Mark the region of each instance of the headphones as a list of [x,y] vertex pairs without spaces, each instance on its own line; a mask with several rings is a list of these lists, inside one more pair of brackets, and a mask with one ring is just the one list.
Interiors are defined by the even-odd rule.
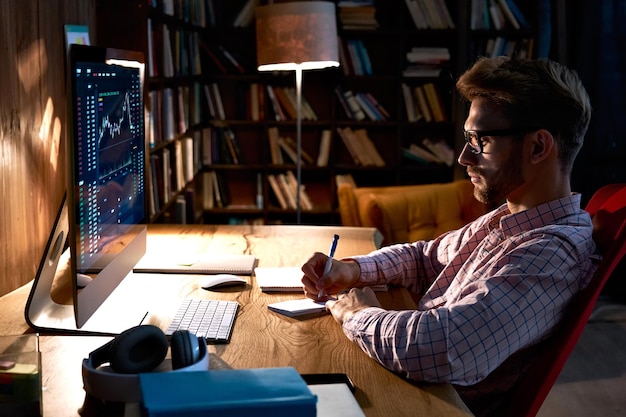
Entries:
[[206,371],[209,367],[209,356],[206,344],[204,340],[185,330],[175,331],[171,337],[171,360],[165,360],[168,349],[168,340],[165,334],[157,327],[152,325],[141,325],[128,329],[109,342],[89,354],[88,358],[83,360],[82,369],[84,388],[88,394],[103,401],[122,402],[142,402],[142,395],[139,374],[154,371],[158,372],[173,371]]

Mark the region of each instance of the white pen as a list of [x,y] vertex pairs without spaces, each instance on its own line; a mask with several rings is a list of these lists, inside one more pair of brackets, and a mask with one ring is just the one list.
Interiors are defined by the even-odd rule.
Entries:
[[[329,254],[324,270],[323,274],[322,276],[326,275],[330,270],[332,265],[332,262],[337,245],[338,239],[339,239],[339,235],[338,234],[334,234],[333,240],[330,247]],[[321,299],[324,295],[324,290],[320,290],[318,293],[318,299]]]

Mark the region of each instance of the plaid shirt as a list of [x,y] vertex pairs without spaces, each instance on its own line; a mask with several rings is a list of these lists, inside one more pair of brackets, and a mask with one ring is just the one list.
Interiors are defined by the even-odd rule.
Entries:
[[[369,308],[359,311],[343,323],[343,332],[370,356],[387,368],[416,381],[445,382],[468,388],[480,382],[513,354],[546,338],[562,318],[565,307],[575,294],[588,283],[596,266],[590,216],[580,208],[580,195],[574,195],[550,202],[516,214],[510,214],[506,204],[458,230],[449,232],[429,242],[421,241],[384,247],[365,256],[352,257],[361,265],[361,275],[358,286],[385,284],[403,286],[422,295],[417,310],[401,311],[388,311],[378,308]],[[518,376],[499,373],[472,395],[481,395],[509,386]]]

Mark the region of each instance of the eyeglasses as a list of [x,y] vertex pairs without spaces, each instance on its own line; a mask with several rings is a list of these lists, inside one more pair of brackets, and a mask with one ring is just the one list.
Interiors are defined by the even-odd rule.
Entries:
[[463,130],[464,141],[469,145],[471,152],[477,155],[483,153],[483,142],[480,138],[487,136],[509,136],[518,133],[524,133],[538,130],[538,128],[530,127],[524,128],[515,128],[492,130],[486,130],[482,131],[474,130]]

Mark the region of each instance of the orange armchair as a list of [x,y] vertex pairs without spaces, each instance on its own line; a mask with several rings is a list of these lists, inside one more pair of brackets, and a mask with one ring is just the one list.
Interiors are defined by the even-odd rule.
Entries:
[[399,186],[373,187],[356,187],[352,182],[337,183],[338,203],[342,225],[349,226],[375,227],[382,233],[384,245],[395,243],[432,239],[447,231],[456,229],[470,222],[486,212],[486,206],[475,199],[473,195],[473,185],[467,180],[460,180],[449,183]]

